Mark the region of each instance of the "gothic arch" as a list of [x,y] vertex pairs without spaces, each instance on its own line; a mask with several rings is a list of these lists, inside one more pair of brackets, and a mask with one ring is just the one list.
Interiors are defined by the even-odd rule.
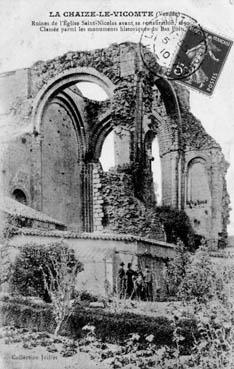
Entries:
[[90,67],[78,67],[76,68],[72,68],[61,73],[57,75],[53,78],[48,81],[40,90],[34,100],[32,114],[32,122],[34,131],[40,132],[40,127],[42,114],[46,104],[51,97],[56,95],[60,91],[78,82],[90,82],[95,83],[102,87],[109,97],[111,98],[115,87],[109,78],[99,72],[95,69]]
[[[155,79],[155,85],[159,91],[167,114],[167,119],[161,116],[154,110],[153,115],[158,123],[159,126],[160,136],[162,136],[160,141],[170,141],[170,146],[172,146],[176,149],[180,148],[181,144],[181,116],[178,99],[175,91],[171,83],[165,79],[161,78]],[[162,147],[162,142],[159,142],[161,154],[163,152]],[[166,140],[166,136],[169,138]]]
[[[182,180],[182,174],[183,160],[181,140],[181,132],[182,126],[180,110],[177,96],[172,84],[168,81],[162,78],[157,78],[155,81],[155,85],[158,90],[165,108],[165,116],[158,111],[157,110],[157,102],[156,91],[154,91],[155,106],[152,110],[151,116],[156,123],[152,122],[149,126],[149,129],[144,133],[146,138],[148,133],[151,130],[154,134],[158,136],[158,140],[162,172],[162,198],[163,204],[181,208],[182,204],[183,191]],[[172,174],[168,175],[170,170]]]
[[[77,148],[78,157],[79,161],[83,159],[84,155],[85,151],[86,153],[87,141],[84,126],[82,117],[77,106],[71,96],[67,92],[63,91],[61,91],[54,97],[48,100],[48,104],[52,102],[56,102],[64,108],[67,112],[71,119],[74,129],[76,133],[76,137],[78,145]],[[47,105],[46,103],[45,108]]]
[[81,205],[82,201],[82,191],[80,183],[80,177],[82,169],[80,164],[84,154],[82,147],[82,139],[78,131],[82,122],[80,118],[78,110],[74,109],[73,104],[68,94],[62,91],[49,99],[43,111],[41,122],[41,132],[40,153],[39,151],[40,161],[41,201],[42,211],[66,224],[75,224],[81,228],[82,226],[82,209]]
[[155,80],[155,84],[161,93],[162,99],[166,108],[166,110],[169,116],[173,118],[178,120],[178,124],[181,124],[181,118],[179,105],[177,96],[175,91],[171,83],[167,80],[163,78],[159,78]]
[[111,119],[111,113],[109,110],[99,121],[95,126],[92,132],[90,142],[90,150],[92,150],[92,157],[95,162],[100,158],[102,147],[105,140],[105,139],[108,135],[114,128]]

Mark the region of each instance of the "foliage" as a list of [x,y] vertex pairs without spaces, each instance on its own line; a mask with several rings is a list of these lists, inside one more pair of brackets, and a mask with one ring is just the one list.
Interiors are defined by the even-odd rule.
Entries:
[[93,295],[93,294],[86,290],[84,290],[79,293],[79,297],[81,301],[96,302],[98,301],[98,296]]
[[[116,343],[116,342],[123,343],[128,337],[129,333],[136,333],[141,336],[141,344],[144,340],[143,337],[150,334],[154,335],[153,343],[157,345],[164,345],[173,346],[172,336],[173,334],[173,322],[169,319],[165,317],[152,317],[126,312],[114,313],[100,309],[96,309],[95,312],[89,308],[84,308],[79,305],[73,308],[73,312],[68,321],[68,330],[72,336],[79,338],[81,334],[81,327],[88,324],[94,325],[96,328],[96,335],[102,341]],[[183,331],[186,338],[186,346],[185,350],[192,346],[194,340],[193,336],[197,336],[196,319],[187,319],[183,318],[177,321]]]
[[12,215],[8,214],[7,216],[2,216],[0,228],[0,237],[4,239],[5,240],[12,238],[13,236],[19,232],[19,227],[20,227],[22,222],[24,222],[24,219],[21,219],[17,216]]
[[162,207],[157,207],[156,211],[162,224],[163,224],[166,235],[167,241],[171,243],[176,243],[178,238],[181,240],[189,251],[194,251],[195,245],[195,235],[188,216],[183,210],[179,210],[168,206],[160,206]]
[[53,312],[52,306],[43,302],[36,300],[36,301],[32,298],[20,296],[14,297],[11,296],[9,299],[4,298],[4,299],[1,298],[0,308],[1,322],[2,326],[10,325],[21,328],[29,329],[33,329],[41,331],[54,332],[56,325]]
[[231,321],[231,311],[219,301],[213,299],[213,303],[207,306],[199,305],[200,309],[197,309],[197,316],[199,320],[198,328],[200,334],[199,339],[195,340],[194,346],[192,352],[192,359],[197,368],[217,369],[222,368],[230,368],[230,364],[232,360],[232,345],[234,336],[233,333],[233,329]]
[[128,172],[125,168],[123,172],[111,171],[102,174],[102,191],[104,202],[104,213],[105,215],[104,226],[113,232],[137,235],[143,237],[158,239],[163,239],[164,233],[158,216],[156,213],[154,208],[149,208],[142,202],[135,197],[133,182],[133,167],[130,174],[130,168],[128,168]]
[[194,337],[193,344],[189,352],[184,353],[184,348],[187,339],[183,329],[178,322],[178,317],[174,315],[172,339],[175,345],[171,346],[166,345],[159,347],[155,342],[155,338],[154,334],[146,334],[142,336],[136,332],[130,333],[123,342],[125,343],[114,350],[99,341],[97,333],[97,326],[87,324],[83,329],[87,332],[87,337],[81,339],[80,343],[81,351],[92,353],[96,353],[95,357],[104,363],[108,363],[113,369],[122,368],[129,365],[137,369],[141,368],[146,369],[150,367],[161,369],[186,369],[190,368],[199,369],[207,369],[230,368],[231,356],[231,340],[232,336],[230,322],[221,306],[216,307],[214,312],[214,306],[209,310],[204,309],[204,306],[200,306],[199,314],[197,318],[198,335]]
[[21,344],[23,349],[32,349],[38,347],[45,350],[45,354],[54,352],[59,353],[64,357],[73,356],[77,351],[77,343],[67,338],[63,337],[56,337],[52,335],[47,332],[39,332],[34,329],[29,329],[10,326],[6,326],[1,329],[0,334],[0,338],[4,338],[4,345],[16,344],[15,343]]
[[209,255],[209,252],[207,246],[203,244],[199,248],[191,258],[191,262],[187,264],[184,277],[181,282],[179,289],[179,297],[183,300],[187,301],[195,299],[199,302],[204,303],[209,302],[213,297],[223,298],[223,282],[216,271]]
[[[39,267],[42,273],[43,278],[44,286],[52,303],[55,317],[56,324],[55,335],[57,334],[59,330],[64,319],[67,318],[72,311],[71,308],[71,296],[73,291],[75,287],[75,283],[76,277],[79,272],[83,270],[83,265],[75,257],[74,252],[64,245],[59,248],[59,256],[55,253],[50,253],[50,258],[49,263],[44,264]],[[58,245],[56,245],[56,253],[57,251]]]
[[[135,315],[131,313],[111,314],[107,311],[83,308],[77,305],[61,333],[67,333],[75,339],[79,338],[79,350],[90,354],[93,359],[100,361],[114,369],[124,367],[128,364],[137,369],[146,369],[153,367],[160,369],[187,369],[191,368],[198,369],[229,369],[231,360],[231,346],[233,339],[233,330],[231,322],[231,310],[224,305],[221,300],[214,299],[207,305],[196,301],[190,307],[189,311],[175,305],[173,321],[160,317],[153,318]],[[64,356],[74,355],[77,345],[74,341],[59,337],[55,340],[45,332],[28,334],[28,328],[33,328],[31,324],[39,321],[34,316],[43,317],[48,320],[40,325],[40,330],[48,330],[54,318],[51,314],[53,309],[47,307],[45,311],[36,304],[37,308],[33,310],[33,300],[28,307],[20,310],[20,305],[14,305],[7,316],[5,310],[3,316],[8,324],[12,324],[14,318],[21,328],[15,333],[8,329],[7,340],[11,342],[18,338],[19,331],[25,333],[23,341],[28,349],[39,345],[48,347],[48,351],[57,349]],[[60,341],[64,343],[62,351],[55,345]],[[108,342],[122,343],[121,345],[109,346]],[[30,306],[31,304],[31,315],[29,316]]]
[[168,292],[170,296],[176,296],[179,288],[185,276],[187,266],[190,261],[190,254],[186,249],[182,241],[178,240],[177,243],[175,250],[175,257],[169,261],[166,270],[165,280],[166,282]]
[[14,251],[14,247],[8,245],[8,243],[4,243],[0,248],[0,285],[1,287],[10,280],[12,269],[12,258],[11,256]]
[[105,217],[103,225],[114,232],[131,234],[160,240],[164,240],[164,232],[165,230],[167,242],[176,243],[178,237],[184,242],[187,249],[194,250],[195,246],[195,238],[193,230],[188,217],[184,211],[165,206],[160,207],[148,206],[135,197],[133,182],[134,171],[137,168],[129,167],[127,169],[115,171],[111,171],[100,174],[102,185],[102,193],[104,201],[103,208]]
[[48,287],[53,285],[53,290],[59,287],[58,286],[59,281],[50,283],[50,278],[61,278],[57,271],[59,270],[54,267],[62,266],[65,261],[68,269],[77,266],[77,274],[81,269],[82,265],[77,260],[74,253],[74,250],[70,249],[69,249],[63,241],[59,242],[53,243],[47,245],[27,244],[22,247],[19,254],[16,258],[15,262],[13,266],[12,275],[10,282],[11,292],[26,296],[37,296],[41,298],[46,302],[52,302],[52,295],[48,289]]

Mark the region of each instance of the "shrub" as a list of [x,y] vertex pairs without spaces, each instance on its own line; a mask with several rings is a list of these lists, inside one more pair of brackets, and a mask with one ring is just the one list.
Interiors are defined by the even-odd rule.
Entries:
[[176,251],[175,257],[169,261],[167,266],[165,278],[167,286],[167,289],[170,296],[176,296],[179,288],[185,276],[187,266],[190,261],[190,253],[186,251],[186,249],[182,241],[178,240],[177,243],[175,251]]
[[[37,296],[41,298],[46,302],[52,302],[52,297],[49,291],[48,287],[52,286],[52,279],[56,278],[63,264],[62,256],[65,252],[66,258],[66,268],[72,268],[75,264],[77,268],[76,273],[77,273],[81,270],[82,266],[77,260],[74,253],[74,250],[68,248],[64,242],[59,242],[46,245],[31,244],[27,244],[22,247],[12,267],[12,275],[10,281],[10,286],[11,292],[25,296]],[[54,291],[58,286],[58,281],[54,282]]]
[[176,243],[178,238],[181,240],[189,251],[194,251],[195,247],[195,235],[188,216],[185,211],[176,209],[169,206],[156,207],[156,211],[159,216],[159,218],[163,225],[166,234],[167,242]]
[[[123,344],[126,339],[128,339],[130,334],[137,334],[141,337],[139,342],[144,346],[146,343],[145,338],[153,334],[152,344],[159,346],[166,345],[175,349],[175,343],[173,339],[173,333],[176,328],[184,338],[181,347],[181,351],[186,354],[190,351],[194,344],[195,340],[199,339],[198,327],[196,318],[182,317],[178,318],[176,322],[165,317],[152,317],[135,314],[130,312],[116,313],[101,309],[84,307],[77,304],[71,309],[71,314],[68,319],[63,321],[61,328],[61,334],[77,339],[83,336],[83,327],[89,325],[95,326],[95,331],[97,338],[104,342],[117,343]],[[14,297],[9,298],[0,303],[0,311],[3,325],[7,324],[11,324],[18,327],[30,328],[34,328],[38,330],[45,330],[49,332],[54,332],[56,325],[55,317],[53,313],[53,305],[36,301],[30,298]]]
[[[88,324],[95,326],[95,331],[98,338],[104,341],[115,343],[122,343],[128,338],[130,333],[135,333],[139,334],[143,342],[146,336],[154,335],[154,343],[160,346],[163,345],[173,346],[173,322],[165,317],[151,317],[142,315],[138,315],[129,312],[121,313],[113,313],[108,311],[88,308],[84,308],[78,305],[74,307],[73,314],[69,317],[67,329],[74,338],[79,338],[82,333],[82,327]],[[196,326],[196,319],[182,319],[178,320],[178,325],[186,338],[185,347],[185,351],[193,345],[194,339],[198,334]]]
[[1,322],[2,325],[11,325],[15,327],[31,329],[35,329],[41,331],[53,332],[56,326],[52,306],[43,302],[35,301],[31,298],[19,296],[15,297],[9,296],[9,298],[4,297],[4,299],[1,298],[0,308]]
[[93,302],[97,302],[99,298],[97,297],[99,296],[94,295],[88,291],[86,290],[84,290],[78,295],[81,301]]
[[223,297],[222,291],[224,286],[223,285],[222,279],[220,279],[214,268],[214,266],[209,255],[209,252],[206,245],[201,245],[192,257],[190,263],[188,263],[185,272],[184,278],[183,278],[179,288],[179,295],[182,299],[186,301],[190,300],[195,299],[199,302],[204,303],[209,302],[212,298],[216,297],[221,298]]
[[0,283],[1,291],[4,290],[4,285],[7,285],[11,277],[12,269],[12,261],[16,252],[15,248],[14,246],[10,246],[8,243],[4,243],[0,248]]
[[5,215],[1,214],[0,234],[0,238],[3,240],[6,240],[12,238],[15,234],[19,233],[19,229],[22,224],[25,221],[19,217],[14,215]]

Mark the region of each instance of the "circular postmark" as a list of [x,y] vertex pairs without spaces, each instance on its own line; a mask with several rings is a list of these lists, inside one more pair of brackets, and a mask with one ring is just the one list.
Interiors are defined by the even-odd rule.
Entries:
[[183,13],[171,11],[167,12],[156,12],[156,17],[150,21],[145,22],[144,29],[141,35],[140,44],[140,51],[142,60],[146,68],[158,76],[173,80],[185,79],[198,72],[201,65],[205,57],[207,50],[206,34],[196,20],[189,16]]

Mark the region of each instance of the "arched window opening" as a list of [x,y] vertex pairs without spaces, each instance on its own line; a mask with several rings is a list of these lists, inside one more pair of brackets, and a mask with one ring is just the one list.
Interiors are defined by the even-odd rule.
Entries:
[[102,167],[104,171],[108,171],[110,168],[115,166],[114,144],[114,133],[115,132],[111,131],[106,138],[103,144],[101,153],[100,158],[100,160]]
[[190,207],[205,205],[210,205],[211,201],[211,195],[208,181],[208,177],[205,166],[205,160],[201,158],[194,158],[189,164],[188,168],[187,187],[187,196],[186,205]]
[[22,190],[18,189],[15,189],[12,194],[13,198],[17,201],[25,205],[27,205],[27,199],[25,194]]
[[156,194],[157,205],[162,205],[162,178],[161,165],[161,161],[159,153],[159,145],[157,136],[153,139],[152,144],[152,160],[151,165],[153,177],[154,186],[155,196]]
[[89,82],[80,82],[76,84],[77,87],[81,92],[83,96],[91,100],[98,101],[105,101],[109,99],[108,94],[104,91],[105,90],[95,83]]

